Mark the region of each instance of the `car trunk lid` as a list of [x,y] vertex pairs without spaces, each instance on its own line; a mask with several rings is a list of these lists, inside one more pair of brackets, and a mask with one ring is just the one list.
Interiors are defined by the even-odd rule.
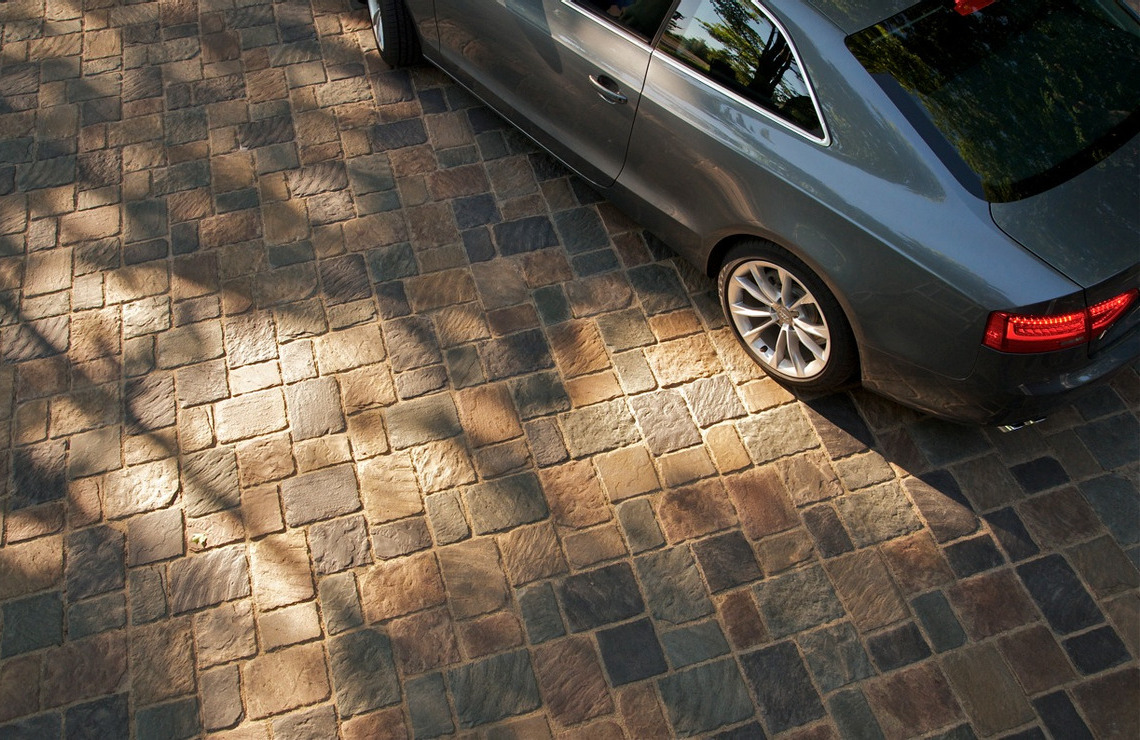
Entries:
[[1135,266],[1140,256],[1140,150],[1140,136],[1135,136],[1109,157],[1075,177],[1047,191],[1017,201],[990,204],[992,217],[1001,229],[1043,260],[1075,282],[1086,288],[1095,286]]

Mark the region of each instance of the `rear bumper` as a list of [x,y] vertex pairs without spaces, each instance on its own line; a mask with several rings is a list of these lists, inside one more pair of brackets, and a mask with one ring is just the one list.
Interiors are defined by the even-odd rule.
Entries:
[[946,420],[979,425],[997,425],[1014,424],[1046,416],[1057,407],[1073,400],[1082,390],[1105,380],[1140,356],[1140,326],[1134,328],[1108,346],[1102,347],[1090,358],[1085,347],[1060,352],[1035,355],[1018,355],[1001,353],[982,346],[973,372],[965,379],[955,380],[912,366],[901,366],[896,359],[869,353],[864,357],[864,385],[867,389]]

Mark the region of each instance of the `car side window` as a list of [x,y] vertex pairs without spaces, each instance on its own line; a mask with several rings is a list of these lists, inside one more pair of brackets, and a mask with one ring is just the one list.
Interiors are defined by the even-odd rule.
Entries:
[[817,138],[824,139],[824,131],[801,66],[783,32],[769,16],[750,0],[684,0],[673,15],[662,37],[661,47],[677,60],[713,81]]
[[656,35],[661,23],[672,5],[674,0],[571,0],[574,4],[606,19],[630,32],[644,41],[651,42]]

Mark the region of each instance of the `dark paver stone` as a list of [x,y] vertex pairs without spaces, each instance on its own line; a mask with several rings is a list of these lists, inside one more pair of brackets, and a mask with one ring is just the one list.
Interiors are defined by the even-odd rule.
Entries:
[[596,570],[569,576],[557,585],[558,594],[571,632],[580,632],[636,616],[644,612],[645,606],[631,567],[628,562],[620,562]]
[[1135,485],[1123,476],[1109,475],[1090,480],[1080,485],[1080,490],[1101,520],[1122,546],[1140,543],[1140,496]]
[[122,533],[108,526],[99,526],[75,532],[67,536],[67,551],[68,555],[66,569],[67,595],[68,601],[73,603],[87,597],[122,588],[125,583],[125,538]]
[[650,609],[656,619],[667,624],[678,625],[711,614],[714,610],[689,549],[685,545],[667,550],[648,554],[635,559]]
[[62,643],[63,635],[63,603],[61,594],[58,590],[19,600],[5,603],[2,609],[3,623],[3,631],[0,637],[0,657],[6,658],[23,653]]
[[[710,589],[714,593],[761,579],[763,575],[751,546],[743,534],[738,531],[734,531],[694,543],[693,549]],[[625,504],[623,508],[640,503],[649,508],[648,500],[639,499]]]
[[451,716],[442,674],[434,673],[407,681],[405,688],[409,714],[411,718],[414,736],[418,738],[431,738],[453,733],[455,729]]
[[8,740],[40,740],[60,737],[62,721],[62,715],[58,712],[52,712],[22,719],[8,724],[0,725],[0,736]]
[[835,511],[830,505],[824,504],[802,511],[802,517],[807,528],[816,542],[817,547],[824,558],[830,558],[851,551],[854,547],[847,532]]
[[658,681],[658,685],[664,705],[674,730],[680,736],[688,736],[706,732],[747,719],[754,714],[754,709],[745,684],[734,660],[726,659],[679,672]]
[[1017,562],[1037,555],[1040,551],[1015,509],[1009,507],[989,514],[985,517],[992,531],[1011,561]]
[[527,651],[520,650],[469,663],[449,671],[448,675],[460,727],[467,729],[531,711],[541,705],[541,698]]
[[628,276],[630,283],[637,294],[646,313],[652,315],[688,307],[689,302],[687,293],[675,269],[669,264],[654,263],[629,269]]
[[78,603],[68,609],[68,639],[76,639],[124,627],[127,621],[126,596],[120,592],[114,592]]
[[336,694],[337,708],[341,716],[352,716],[397,703],[401,698],[391,644],[387,636],[379,630],[365,629],[332,638],[329,647],[329,663]]
[[534,473],[526,472],[505,478],[489,481],[472,486],[465,494],[473,528],[477,534],[486,534],[504,530],[546,518],[549,513],[540,482]]
[[826,693],[849,684],[874,675],[874,669],[852,624],[847,621],[801,635],[797,639],[807,663],[820,689]]
[[124,207],[124,236],[126,242],[139,242],[160,237],[166,234],[168,226],[168,217],[166,200],[162,198],[127,202]]
[[425,498],[425,506],[436,541],[441,545],[450,544],[466,539],[470,536],[470,529],[464,515],[458,492],[454,491],[444,491],[439,493],[430,495]]
[[418,145],[427,142],[427,136],[422,120],[419,118],[378,125],[372,128],[370,135],[373,145],[373,150],[378,152]]
[[175,561],[169,567],[172,612],[177,614],[228,601],[249,596],[251,592],[248,567],[244,545],[232,545]]
[[1128,650],[1119,636],[1111,626],[1106,625],[1086,633],[1070,637],[1061,642],[1074,664],[1083,675],[1091,675],[1128,661],[1130,657]]
[[385,333],[391,367],[396,373],[441,362],[442,358],[434,328],[428,318],[420,316],[414,316],[391,321],[385,326]]
[[961,646],[967,639],[944,594],[940,591],[932,591],[917,597],[912,602],[913,610],[920,620],[933,647],[938,652],[943,652]]
[[991,448],[981,429],[930,418],[924,418],[910,428],[911,435],[920,450],[933,466],[938,467],[990,451]]
[[499,223],[493,226],[493,233],[500,255],[509,256],[530,252],[558,245],[558,238],[549,219],[542,216],[534,216],[518,220]]
[[1072,569],[1062,556],[1054,554],[1041,559],[1017,566],[1017,571],[1033,599],[1056,632],[1067,634],[1100,624],[1103,620],[1103,615]]
[[828,708],[842,737],[854,740],[880,740],[885,737],[863,693],[857,689],[850,689],[838,693],[828,701]]
[[1140,421],[1130,413],[1124,413],[1113,417],[1085,425],[1077,429],[1078,436],[1093,454],[1099,464],[1107,471],[1134,464],[1140,457]]
[[836,459],[860,452],[875,445],[875,439],[848,394],[843,393],[823,396],[805,401],[806,413],[831,457]]
[[129,736],[130,722],[128,711],[128,694],[121,693],[67,708],[65,715],[65,730],[64,739],[69,740],[101,740],[107,738],[124,738]]
[[76,180],[76,168],[77,162],[75,156],[62,156],[49,159],[42,159],[18,168],[17,188],[21,191],[27,191],[73,184]]
[[[624,531],[631,551],[636,554],[665,545],[665,540],[658,525],[651,505],[647,499],[639,498],[625,502],[618,507],[618,517]],[[702,558],[702,567],[710,581],[710,588],[717,591]],[[747,569],[746,563],[743,567]],[[734,561],[733,566],[737,565]]]
[[822,568],[816,565],[783,575],[756,585],[755,590],[761,610],[773,636],[778,637],[801,631],[840,618],[844,613],[843,607]]
[[67,495],[66,471],[66,455],[67,449],[65,440],[54,440],[49,442],[18,448],[13,451],[12,467],[13,489],[9,505],[11,510],[16,510],[63,499]]
[[1005,559],[991,537],[985,533],[975,537],[948,545],[944,550],[946,558],[955,574],[961,579],[987,570],[999,567],[1005,563]]
[[513,396],[521,417],[525,420],[569,410],[570,406],[569,397],[557,373],[551,372],[544,372],[530,375],[513,382],[511,386]]
[[551,368],[554,364],[545,335],[540,330],[532,329],[485,342],[480,349],[489,380],[499,380]]
[[131,625],[139,625],[152,622],[167,616],[167,606],[162,571],[156,568],[135,568],[130,570],[128,580],[129,584],[128,588],[131,607]]
[[917,662],[929,656],[931,651],[915,623],[908,622],[868,638],[867,644],[874,661],[881,671],[886,672]]
[[291,526],[297,526],[354,512],[361,508],[357,482],[352,464],[343,464],[290,478],[282,483],[281,490],[286,522]]
[[606,670],[613,685],[618,686],[665,673],[667,668],[663,652],[651,622],[646,618],[616,627],[602,630],[597,633],[598,643]]
[[279,116],[237,125],[237,140],[240,147],[244,149],[253,149],[292,141],[294,137],[294,131],[291,117],[285,116]]
[[136,731],[138,740],[185,740],[199,735],[202,729],[199,717],[198,701],[194,698],[182,700],[141,709],[136,712]]
[[713,619],[682,627],[662,634],[661,641],[670,664],[676,669],[703,662],[728,653],[730,648],[718,624]]
[[364,256],[357,254],[352,254],[327,260],[320,261],[318,268],[321,279],[325,300],[330,305],[338,305],[358,300],[365,300],[371,297],[370,282]]
[[604,226],[596,210],[592,208],[577,208],[559,212],[554,215],[555,227],[567,252],[573,255],[604,247],[609,244],[609,238]]
[[824,708],[793,642],[785,641],[742,656],[740,660],[747,678],[751,685],[765,723],[770,733],[775,734],[806,723],[824,716]]
[[1068,483],[1071,479],[1059,461],[1052,457],[1043,457],[1027,462],[1012,466],[1010,470],[1014,477],[1025,491],[1029,493],[1036,493]]
[[1053,737],[1071,740],[1092,740],[1094,736],[1064,691],[1058,691],[1033,700],[1033,705],[1046,727]]
[[355,576],[351,572],[338,574],[319,579],[319,598],[327,632],[331,635],[339,634],[363,625],[363,620],[359,596],[357,592]]
[[539,644],[566,634],[552,586],[547,582],[518,592],[518,601],[530,644]]

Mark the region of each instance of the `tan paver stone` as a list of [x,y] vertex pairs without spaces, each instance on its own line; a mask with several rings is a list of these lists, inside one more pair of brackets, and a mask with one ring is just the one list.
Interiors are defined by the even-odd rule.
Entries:
[[181,488],[177,458],[167,458],[108,473],[105,479],[104,496],[104,512],[108,519],[116,519],[165,507],[174,501]]
[[322,701],[329,697],[330,689],[324,654],[319,644],[308,644],[289,648],[257,657],[242,666],[243,682],[246,689],[246,706],[251,718],[258,719]]
[[476,475],[466,446],[461,438],[451,438],[427,443],[410,449],[410,457],[417,477],[424,492],[430,493],[453,488],[475,481]]
[[441,570],[447,589],[447,594],[452,613],[459,619],[469,618],[493,611],[503,606],[507,601],[509,596],[499,559],[499,553],[493,539],[476,539],[442,548],[438,551]]
[[737,524],[737,516],[720,479],[710,479],[693,485],[668,491],[661,495],[657,508],[657,516],[666,539],[672,544],[721,530]]
[[39,538],[26,543],[9,545],[0,549],[0,600],[6,600],[44,590],[59,583],[63,574],[63,539],[59,536]]
[[990,644],[967,647],[947,654],[944,658],[943,665],[948,678],[978,729],[987,735],[1007,730],[1032,721],[1035,715],[1027,700],[1003,661],[996,647]]
[[592,565],[624,556],[628,554],[625,542],[617,525],[612,523],[589,529],[564,534],[562,540],[567,559],[571,567],[576,570],[584,569]]
[[401,616],[446,603],[446,597],[435,555],[430,551],[374,564],[361,579],[362,603],[365,618],[369,623]]
[[283,531],[284,523],[280,500],[276,485],[264,485],[243,490],[241,496],[241,505],[242,519],[250,537],[255,538],[268,534]]
[[907,618],[910,613],[899,595],[880,554],[875,549],[864,549],[852,554],[825,561],[825,565],[838,594],[860,631],[866,633]]
[[284,400],[280,389],[271,389],[220,401],[215,406],[215,429],[219,442],[224,444],[280,431],[286,428],[287,424]]
[[250,544],[250,559],[254,593],[259,609],[266,610],[289,605],[311,598],[315,595],[306,541],[303,530],[291,530],[283,534],[272,535]]
[[[562,725],[574,725],[593,718],[612,713],[614,708],[597,656],[588,637],[575,636],[537,647],[534,653],[535,674],[546,705],[553,718]],[[643,697],[636,708],[644,712],[653,712]]]
[[315,639],[321,636],[320,622],[317,611],[316,602],[307,602],[268,612],[259,613],[257,621],[263,649],[270,650]]
[[500,652],[523,645],[525,639],[522,626],[514,615],[508,612],[499,612],[480,617],[469,621],[461,622],[457,625],[459,639],[464,655],[471,659]]
[[132,696],[142,706],[190,693],[196,688],[194,670],[194,650],[190,617],[161,622],[130,630],[130,662],[132,678]]
[[598,479],[589,460],[577,460],[562,465],[540,470],[539,475],[548,504],[557,524],[568,527],[583,528],[609,520],[611,515]]
[[349,417],[347,421],[347,434],[355,459],[362,460],[386,453],[390,450],[386,432],[384,411],[380,409],[371,409]]
[[315,343],[318,367],[323,375],[342,372],[367,365],[372,365],[385,360],[385,351],[378,325],[364,325],[330,333],[318,338]]
[[423,503],[410,455],[406,453],[393,453],[362,462],[357,467],[360,484],[360,492],[366,517],[370,523],[377,524],[423,513]]
[[659,490],[660,486],[653,463],[647,450],[640,444],[597,456],[593,458],[611,501],[616,502],[635,496]]
[[567,566],[559,545],[558,538],[551,523],[547,522],[516,528],[497,538],[504,562],[512,584],[517,587],[541,579],[555,576],[566,572]]
[[204,668],[229,662],[254,655],[257,651],[256,633],[252,606],[248,599],[224,603],[193,615],[193,628],[199,666]]

